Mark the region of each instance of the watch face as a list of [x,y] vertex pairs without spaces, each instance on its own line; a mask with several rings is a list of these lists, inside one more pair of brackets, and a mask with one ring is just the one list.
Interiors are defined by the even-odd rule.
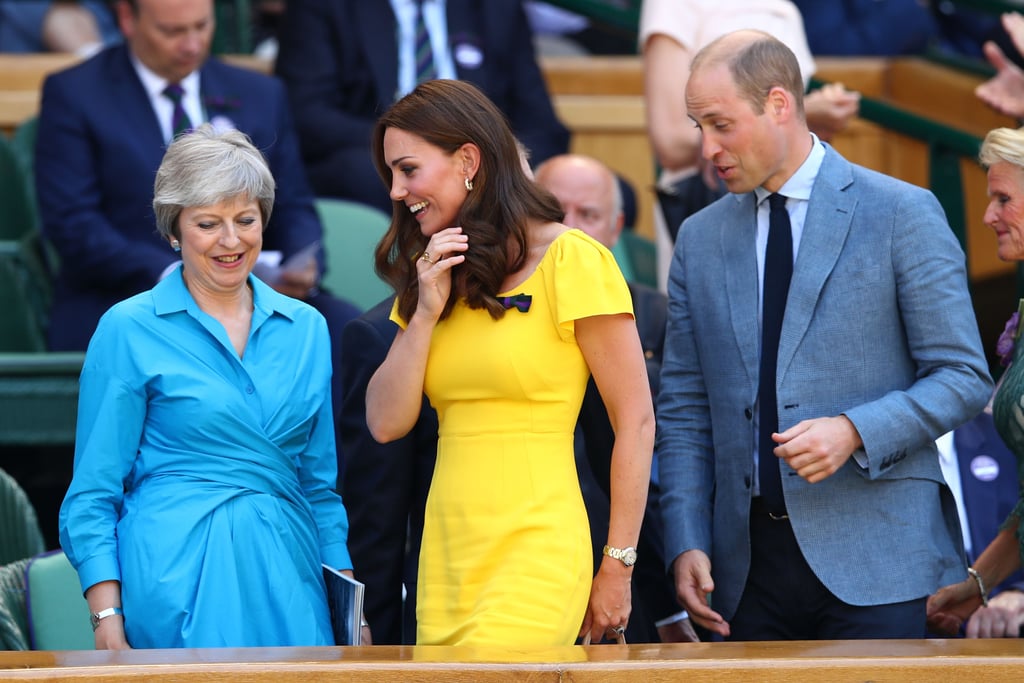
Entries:
[[636,551],[632,548],[628,548],[623,551],[621,559],[626,566],[632,566],[636,562],[637,556]]

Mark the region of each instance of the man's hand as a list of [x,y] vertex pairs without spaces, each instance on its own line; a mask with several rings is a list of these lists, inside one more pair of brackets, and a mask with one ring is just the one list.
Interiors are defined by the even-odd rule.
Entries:
[[657,629],[660,641],[664,643],[677,642],[701,642],[694,629],[690,619],[688,617],[662,626],[658,626]]
[[673,563],[673,571],[678,599],[689,614],[691,619],[706,629],[726,637],[730,634],[729,624],[716,612],[708,606],[708,596],[714,589],[714,583],[711,577],[709,557],[702,551],[694,549],[680,554]]
[[992,78],[976,87],[975,92],[976,96],[991,108],[1002,114],[1016,118],[1024,117],[1024,72],[1018,66],[1008,59],[999,47],[993,42],[989,41],[984,44],[983,49],[987,59],[998,72]]
[[860,92],[846,90],[842,83],[829,83],[819,89],[809,92],[804,99],[806,118],[809,128],[824,141],[829,141],[838,133],[844,130],[851,119],[859,113]]
[[822,481],[836,472],[862,444],[859,434],[853,424],[847,417],[841,415],[837,417],[820,418],[802,421],[780,434],[773,434],[772,438],[781,445],[775,448],[775,454],[786,461],[800,476],[810,483]]
[[980,607],[971,615],[968,621],[965,634],[969,638],[1019,638],[1021,628],[1024,624],[1024,592],[1017,590],[1006,590],[989,599],[989,605]]
[[279,280],[272,285],[275,290],[282,294],[301,300],[307,300],[315,289],[318,281],[318,266],[315,260],[311,260],[303,269],[294,271],[290,270],[281,270]]

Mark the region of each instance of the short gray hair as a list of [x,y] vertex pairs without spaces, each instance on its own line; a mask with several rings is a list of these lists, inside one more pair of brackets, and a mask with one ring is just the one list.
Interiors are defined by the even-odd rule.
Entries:
[[986,169],[997,163],[1004,161],[1024,169],[1024,128],[1017,129],[1007,128],[998,128],[990,131],[986,136],[980,149],[979,160],[982,166]]
[[238,197],[254,200],[259,204],[264,229],[269,221],[275,197],[275,182],[264,157],[246,135],[236,130],[218,131],[207,123],[184,135],[178,137],[168,146],[155,178],[153,206],[158,233],[165,238],[180,237],[178,221],[183,208],[207,206]]

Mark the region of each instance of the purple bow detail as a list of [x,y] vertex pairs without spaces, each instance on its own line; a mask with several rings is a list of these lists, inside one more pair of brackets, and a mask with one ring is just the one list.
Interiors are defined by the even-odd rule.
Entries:
[[528,312],[532,301],[532,296],[527,294],[520,293],[512,296],[498,297],[498,299],[505,309],[510,309],[514,307],[520,312],[524,313]]

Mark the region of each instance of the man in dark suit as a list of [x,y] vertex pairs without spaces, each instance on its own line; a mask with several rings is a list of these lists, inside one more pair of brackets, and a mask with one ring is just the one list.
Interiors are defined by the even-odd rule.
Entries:
[[[374,644],[415,644],[415,613],[418,555],[422,537],[424,508],[435,462],[438,424],[436,414],[425,396],[416,426],[404,438],[382,445],[370,436],[365,417],[365,396],[368,382],[387,354],[398,328],[389,318],[394,298],[390,297],[345,326],[343,334],[344,354],[337,370],[342,386],[341,415],[339,422],[340,454],[344,453],[344,463],[339,457],[340,487],[350,521],[348,544],[356,575],[366,584],[364,612],[373,634]],[[403,584],[406,592],[403,603]]]
[[[289,0],[279,36],[280,46],[275,68],[288,86],[310,182],[318,195],[344,198],[366,203],[390,212],[393,206],[373,167],[369,149],[372,126],[379,115],[416,84],[411,44],[418,13],[416,0]],[[568,149],[569,133],[556,117],[533,51],[529,27],[520,0],[423,0],[422,5],[436,77],[464,79],[479,87],[507,116],[515,133],[537,162]]]
[[[1018,501],[1019,487],[1016,458],[1006,446],[995,429],[992,416],[983,411],[973,419],[937,440],[943,474],[957,500],[968,563],[972,564],[995,537]],[[988,607],[977,608],[965,625],[964,633],[971,637],[1017,637],[1024,618],[1024,573],[1018,570],[991,591]]]
[[[566,154],[553,157],[537,167],[536,182],[556,196],[565,212],[564,224],[581,230],[611,249],[616,245],[624,225],[621,193],[614,173],[602,161],[583,155]],[[689,623],[676,601],[671,580],[664,571],[664,555],[656,483],[652,482],[634,566],[632,612],[625,635],[628,642],[682,641],[696,639]],[[586,460],[579,474],[590,521],[595,551],[595,567],[600,562],[608,526],[611,454],[615,436],[600,394],[591,377],[584,397],[579,421]],[[634,283],[628,283],[632,299],[635,319],[646,359],[652,394],[656,395],[664,341],[667,300],[662,292]]]
[[760,31],[738,31],[716,39],[695,56],[685,91],[688,113],[701,131],[701,151],[731,193],[687,219],[678,233],[669,279],[669,313],[658,405],[658,452],[666,551],[678,593],[691,617],[717,634],[739,640],[923,638],[927,598],[937,588],[967,577],[955,504],[939,468],[934,440],[979,412],[993,390],[967,287],[965,259],[935,197],[925,190],[849,163],[809,132],[802,104],[803,86],[796,57],[784,44]]
[[[273,78],[208,59],[214,24],[213,0],[121,0],[116,13],[126,42],[46,79],[43,88],[35,161],[36,181],[44,233],[61,257],[48,331],[51,350],[84,350],[101,315],[114,303],[153,286],[178,258],[157,234],[151,204],[155,174],[173,132],[177,106],[163,91],[167,85],[180,85],[185,91],[179,102],[191,125],[206,121],[245,132],[266,155],[277,184],[276,203],[264,240],[264,250],[279,250],[284,260],[305,250],[316,249],[322,229],[307,185],[283,85]],[[317,290],[322,257],[292,273],[285,271],[275,289],[308,302],[325,314],[333,338],[338,341],[344,323],[359,313],[353,305]],[[333,343],[336,364],[340,345]]]

